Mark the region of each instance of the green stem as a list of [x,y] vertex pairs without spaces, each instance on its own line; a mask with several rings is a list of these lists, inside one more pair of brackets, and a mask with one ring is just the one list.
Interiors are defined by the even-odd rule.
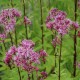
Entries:
[[32,71],[32,80],[34,80],[34,76]]
[[[73,65],[74,69],[73,74],[74,78],[76,75],[76,62],[77,58],[76,60],[77,54],[76,46],[77,44],[77,35],[76,37],[77,30],[75,28],[74,37],[74,61]],[[77,0],[73,1],[75,2],[75,11],[74,9],[75,15],[75,22],[77,18],[77,13],[76,15],[77,9]]]
[[10,0],[12,8],[14,7],[13,2],[13,0]]
[[15,41],[17,47],[17,37],[16,26],[15,28]]
[[19,80],[23,80],[21,78],[21,75],[19,67],[17,67],[18,70]]
[[51,4],[50,0],[48,0],[49,9],[50,11]]
[[[21,75],[21,73],[19,67],[17,67],[18,70],[19,80],[22,80]],[[17,43],[17,38],[16,27],[15,28],[15,40],[16,46],[18,46]]]
[[[24,14],[24,18],[26,15],[26,9],[25,4],[25,0],[23,0],[23,8],[24,12],[23,10]],[[26,23],[25,24],[25,29],[26,39],[28,39],[28,31]]]
[[13,41],[11,33],[9,31],[9,35],[11,40],[12,47],[13,45]]
[[57,80],[61,80],[61,60],[62,48],[62,36],[61,34],[61,39],[60,50],[59,61],[59,74],[58,78],[60,79]]
[[44,41],[44,33],[43,22],[43,16],[42,5],[42,0],[40,0],[40,7],[41,19],[41,24],[42,36],[42,49],[44,49],[44,45],[43,47]]
[[30,75],[28,72],[28,80],[31,80]]
[[3,41],[3,45],[6,52],[6,48],[5,41]]
[[[15,41],[17,47],[17,37],[16,26],[15,28]],[[17,67],[19,76],[19,80],[23,80],[21,78],[21,75],[19,67]],[[13,43],[11,34],[9,32],[10,36],[12,45],[13,47]],[[11,0],[11,4],[12,8],[14,7],[13,4],[13,0]]]

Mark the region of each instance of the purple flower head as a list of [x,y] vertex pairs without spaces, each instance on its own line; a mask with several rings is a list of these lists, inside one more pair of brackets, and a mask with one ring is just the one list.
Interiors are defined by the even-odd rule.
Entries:
[[26,39],[22,41],[21,45],[26,48],[33,48],[35,44],[32,40],[26,40]]
[[80,64],[78,64],[79,69],[80,68]]
[[27,24],[31,24],[30,18],[29,20],[25,15],[24,19],[24,23]]
[[16,23],[16,18],[21,16],[20,12],[16,9],[14,8],[10,8],[12,9],[5,9],[0,12],[0,23],[3,27],[4,25],[5,32],[9,32],[14,30],[14,27]]
[[26,47],[26,49],[24,46],[20,46],[17,48],[17,52],[15,56],[14,57],[14,63],[18,66],[20,66],[25,70],[29,72],[33,71],[35,66],[32,64],[40,64],[39,58],[39,54],[33,51],[32,48],[30,48]]
[[46,23],[46,25],[48,29],[52,29],[53,27],[53,22],[49,21],[51,22]]
[[6,56],[4,60],[5,64],[7,64],[7,66],[10,62],[12,58],[12,55],[11,55],[7,53],[6,52]]
[[77,2],[79,9],[80,7],[80,0],[78,0],[78,2]]
[[47,72],[43,71],[41,72],[42,78],[46,79],[48,75]]
[[54,19],[58,13],[60,11],[56,8],[52,9],[51,10],[49,13],[50,19]]
[[39,51],[40,57],[46,57],[47,55],[46,51],[45,50],[41,50]]
[[45,50],[40,50],[39,52],[41,61],[45,63],[46,62],[46,58],[47,54]]
[[21,14],[17,9],[13,8],[11,9],[10,10],[13,15],[13,16],[18,17],[22,16],[21,15]]
[[46,20],[46,24],[47,23],[51,20],[49,15]]
[[80,32],[79,30],[77,35],[80,39]]
[[72,26],[76,29],[80,27],[78,23],[79,22],[72,22]]
[[16,66],[20,67],[24,70],[30,73],[31,72],[35,70],[36,72],[37,67],[34,65],[40,64],[40,59],[39,61],[40,57],[39,53],[35,52],[33,49],[34,45],[33,41],[29,40],[24,40],[20,43],[22,44],[17,47],[17,48],[14,46],[12,46],[8,51],[5,58],[4,62],[7,64],[9,64],[12,60]]
[[76,65],[79,69],[80,67],[80,62],[76,62]]
[[4,33],[0,34],[0,38],[3,39],[7,38],[6,37],[6,35],[7,34]]
[[67,16],[67,14],[66,13],[55,8],[56,9],[52,9],[50,12],[48,18],[47,16],[46,24],[47,28],[56,30],[59,34],[63,35],[68,33],[69,28],[72,23],[71,20],[70,20],[66,18]]
[[8,65],[12,59],[13,56],[16,52],[16,48],[17,47],[14,46],[10,47],[10,48],[6,54],[6,56],[4,60],[4,62]]
[[57,37],[55,37],[52,42],[52,44],[55,48],[57,44],[58,46],[61,42],[59,38]]

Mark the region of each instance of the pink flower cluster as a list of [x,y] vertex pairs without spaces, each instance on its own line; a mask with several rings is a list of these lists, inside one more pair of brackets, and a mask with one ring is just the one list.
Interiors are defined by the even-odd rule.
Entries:
[[24,23],[27,24],[31,24],[30,18],[29,20],[25,15],[24,19]]
[[52,44],[55,48],[57,46],[55,45],[59,45],[61,42],[61,40],[57,37],[55,37],[52,42]]
[[6,56],[4,62],[8,65],[12,60],[14,54],[15,56],[15,54],[17,50],[15,46],[14,46],[10,47],[11,48],[7,51],[9,52],[6,52]]
[[79,22],[72,22],[72,26],[76,29],[78,29],[80,27],[78,23]]
[[[80,27],[78,23],[78,22],[71,21],[71,20],[67,18],[67,14],[65,12],[61,11],[56,8],[52,9],[49,13],[49,17],[48,15],[46,22],[46,25],[48,29],[53,29],[59,34],[63,36],[63,35],[67,34],[70,29],[71,25],[74,29],[78,29]],[[60,39],[57,37],[53,39],[52,43],[55,48],[56,46],[56,45],[60,44]]]
[[80,0],[78,0],[78,2],[77,2],[79,9],[80,7]]
[[6,35],[7,34],[4,33],[0,34],[0,42],[3,42],[5,40],[6,36]]
[[40,50],[39,52],[41,60],[41,61],[45,63],[47,54],[45,50]]
[[80,31],[79,29],[77,36],[80,37]]
[[39,80],[43,80],[46,79],[48,75],[47,72],[43,71],[41,72],[42,78]]
[[71,24],[72,24],[71,20],[70,20],[66,18],[67,14],[66,13],[55,8],[54,10],[53,8],[50,12],[48,18],[47,16],[46,24],[47,28],[51,29],[55,29],[58,33],[63,35],[69,32],[68,31],[68,30]]
[[8,32],[15,30],[14,29],[14,27],[16,23],[16,18],[21,16],[21,14],[17,9],[13,8],[9,9],[6,9],[1,11],[0,14],[0,23],[3,27],[4,26],[5,31]]
[[31,72],[34,70],[38,69],[37,68],[34,64],[40,64],[39,57],[40,59],[40,55],[32,49],[34,49],[34,43],[30,40],[23,40],[20,45],[20,46],[17,47],[17,48],[14,46],[12,46],[6,54],[5,60],[4,60],[7,65],[11,62],[14,62],[15,65],[22,68],[23,69],[30,73]]

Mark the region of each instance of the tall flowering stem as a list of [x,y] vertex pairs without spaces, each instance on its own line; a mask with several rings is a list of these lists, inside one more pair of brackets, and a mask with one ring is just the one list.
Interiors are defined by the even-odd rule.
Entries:
[[0,42],[2,42],[5,50],[6,52],[6,47],[5,43],[6,35],[7,34],[4,33],[0,34],[0,38],[1,38]]
[[13,42],[12,34],[9,32],[9,34],[12,46],[13,46],[14,43]]
[[[28,39],[28,29],[27,25],[30,24],[31,24],[31,22],[26,16],[26,11],[25,0],[23,0],[23,4],[24,16],[24,21],[25,27],[26,39]],[[30,74],[28,72],[28,80],[32,79],[30,77]],[[32,78],[34,80],[33,73],[32,71]]]
[[5,42],[4,40],[3,43],[5,50],[6,52],[6,47]]
[[49,9],[50,11],[51,4],[50,0],[48,0],[48,3]]
[[[76,48],[77,42],[77,34],[76,36],[77,32],[76,28],[75,27],[74,38],[74,61],[73,65],[74,69],[73,74],[74,78],[76,75],[76,62],[77,52]],[[75,8],[74,12],[75,14],[75,22],[77,18],[77,12],[76,14],[77,10],[77,0],[74,0],[75,4]]]
[[[26,15],[26,11],[25,0],[23,0],[23,6],[24,14],[24,18]],[[26,39],[28,39],[28,33],[27,24],[25,22],[25,27]]]
[[60,80],[62,79],[60,79],[61,75],[61,68],[60,70],[61,63],[61,59],[62,47],[62,36],[61,34],[61,39],[60,50],[59,61],[59,77],[58,75],[59,79]]
[[[10,31],[9,34],[11,41],[12,47],[13,45],[13,41]],[[10,0],[11,4],[12,8],[13,6],[13,0]]]
[[14,7],[13,2],[13,0],[9,0],[11,1],[11,6]]
[[[16,27],[15,28],[15,41],[17,47],[17,38]],[[13,0],[11,0],[11,4],[12,8],[14,7]]]
[[[28,74],[28,80],[32,79],[30,78],[30,74]],[[34,80],[33,78],[32,80]]]
[[[55,68],[56,66],[56,58],[57,54],[56,50],[56,46],[55,45],[54,50],[55,62]],[[55,35],[56,38],[56,30],[54,35]],[[52,36],[52,41],[53,39],[53,34]]]
[[[19,76],[19,79],[22,80],[21,75],[21,73],[19,67],[17,67]],[[16,27],[15,28],[15,41],[17,47],[17,38]]]
[[[17,67],[19,76],[19,80],[23,80],[21,78],[21,75],[19,67]],[[16,27],[15,28],[15,41],[17,47],[17,38]],[[13,2],[13,0],[11,0],[11,4],[12,8],[14,7]]]
[[[56,66],[56,55],[57,55],[56,51],[56,47],[54,47],[54,51],[55,61],[55,68]],[[51,6],[51,1],[49,0],[48,1],[49,11]],[[56,37],[56,30],[54,36]],[[52,37],[52,41],[53,39],[53,35],[51,35]],[[53,28],[52,31],[53,33]]]
[[42,5],[42,0],[40,0],[40,6],[41,18],[41,24],[42,36],[42,48],[45,48],[43,47],[44,41],[44,33],[43,22],[43,16]]
[[60,49],[60,61],[61,59],[62,53],[61,55],[62,51],[62,36],[61,34],[61,38]]
[[22,80],[21,75],[21,73],[19,67],[17,67],[19,76],[19,80]]
[[[60,49],[59,60],[59,72],[58,79],[60,80],[61,78],[61,68],[60,70],[61,66],[60,68],[61,64],[62,50],[62,37],[66,34],[68,34],[68,31],[70,27],[71,24],[72,26],[72,21],[71,20],[67,18],[67,14],[66,13],[62,11],[57,9],[58,8],[56,8],[52,9],[49,13],[49,16],[47,17],[46,24],[47,28],[51,30],[54,29],[57,33],[59,35],[55,35],[57,36],[53,39],[52,43],[55,48],[56,48],[57,45],[60,45]],[[60,35],[60,40],[58,36]],[[56,54],[54,55],[56,56]],[[55,57],[55,58],[56,58],[57,57]]]

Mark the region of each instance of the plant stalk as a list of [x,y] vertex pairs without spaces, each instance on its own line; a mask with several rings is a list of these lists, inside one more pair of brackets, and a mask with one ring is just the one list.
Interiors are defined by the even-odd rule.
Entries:
[[13,2],[13,0],[10,0],[11,2],[12,9],[14,7]]
[[30,75],[28,72],[28,80],[31,80]]
[[[24,18],[26,15],[26,11],[25,0],[23,0],[23,6]],[[28,31],[26,23],[25,24],[25,29],[26,39],[28,39]]]
[[19,80],[23,80],[21,78],[21,75],[19,67],[17,67],[18,70]]
[[[76,60],[77,56],[77,51],[76,47],[77,43],[77,30],[75,28],[74,37],[74,61],[73,65],[74,69],[73,74],[74,78],[76,75],[76,62],[77,58]],[[75,17],[75,22],[77,19],[77,13],[76,15],[77,9],[77,0],[74,0],[75,6],[75,11],[74,9]]]
[[12,47],[13,45],[13,41],[11,33],[9,31],[9,35],[11,40]]
[[60,50],[59,61],[59,73],[58,80],[61,80],[61,59],[62,47],[62,36],[61,34],[61,39]]
[[3,45],[6,52],[6,48],[5,41],[3,41]]
[[49,9],[50,11],[51,4],[50,0],[48,0],[48,3]]
[[43,22],[43,15],[42,4],[42,0],[40,0],[40,7],[41,19],[41,24],[42,36],[42,49],[44,49],[44,45],[43,47],[44,43],[44,33]]
[[[15,28],[15,41],[17,47],[17,37],[16,26]],[[19,67],[17,67],[18,70],[19,80],[23,80],[21,78],[21,75]],[[13,0],[11,0],[11,4],[12,8],[14,7],[13,2]],[[11,42],[13,46],[12,36],[11,37]],[[11,34],[10,33],[10,35],[11,35]]]

